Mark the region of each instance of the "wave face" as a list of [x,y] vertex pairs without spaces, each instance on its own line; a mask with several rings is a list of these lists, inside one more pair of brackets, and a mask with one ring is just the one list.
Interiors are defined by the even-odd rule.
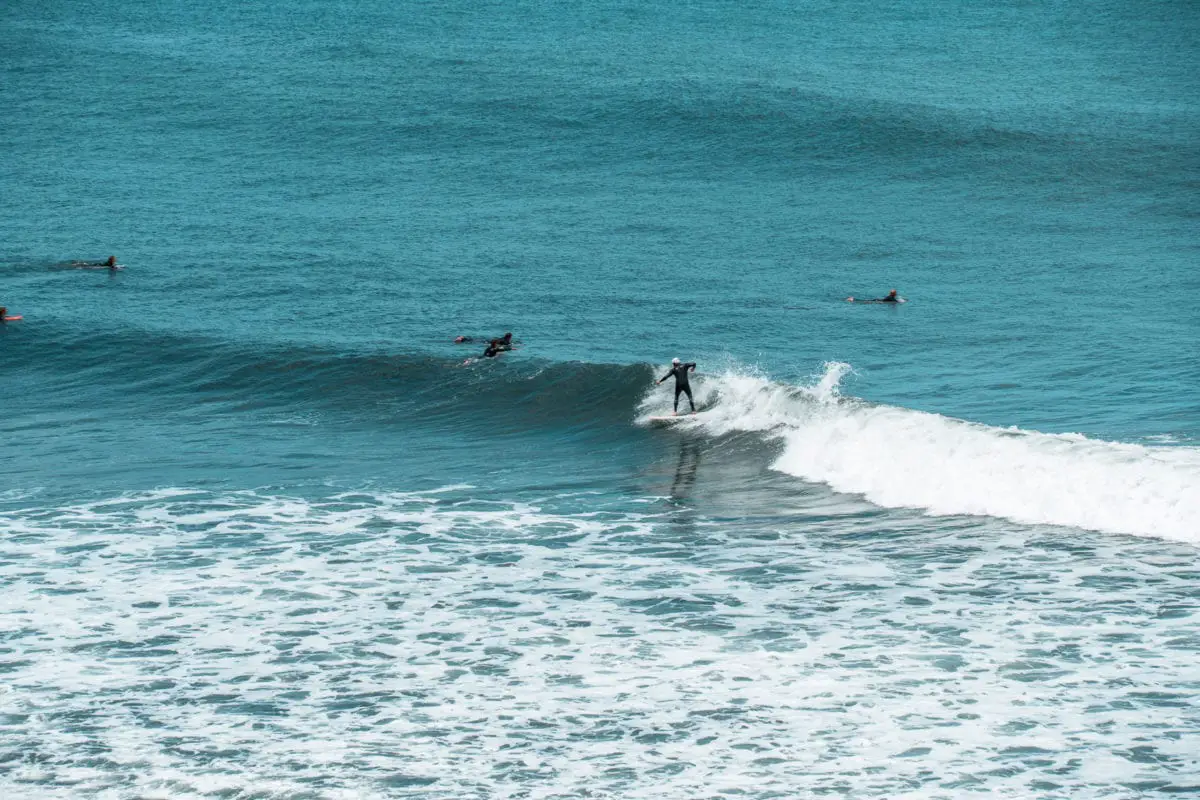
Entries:
[[[676,424],[682,432],[713,438],[748,432],[783,445],[772,465],[774,470],[891,508],[919,508],[930,514],[992,516],[1013,521],[1200,542],[1200,449],[1191,446],[1139,445],[986,425],[842,395],[842,383],[853,371],[849,365],[835,361],[806,385],[779,383],[736,366],[694,378],[697,402],[708,411]],[[246,416],[328,414],[386,433],[399,428],[449,430],[466,437],[529,434],[553,443],[578,438],[632,441],[641,435],[628,423],[670,411],[671,389],[652,385],[659,368],[646,364],[620,365],[548,362],[513,357],[467,361],[457,355],[390,355],[309,347],[251,345],[166,336],[120,335],[89,342],[72,336],[39,343],[31,360],[48,368],[31,402],[47,405],[75,403],[79,392],[104,390],[113,396],[103,402],[109,409],[203,412],[236,421]],[[474,356],[475,347],[450,352]]]
[[506,355],[494,360],[478,358],[483,345],[455,347],[451,354],[377,352],[312,345],[274,345],[140,332],[122,332],[98,338],[90,334],[62,332],[50,337],[19,341],[9,353],[32,366],[30,381],[37,386],[37,404],[53,400],[77,403],[80,391],[107,392],[122,396],[122,403],[142,402],[160,409],[203,404],[226,404],[233,410],[285,409],[302,410],[317,408],[361,412],[367,421],[400,415],[470,427],[487,411],[486,427],[517,425],[523,420],[539,427],[555,422],[609,425],[626,418],[651,373],[650,367],[545,362]]
[[[1200,448],[1137,445],[1094,440],[1077,434],[1053,435],[1013,428],[998,428],[899,407],[872,404],[840,395],[840,382],[852,369],[845,363],[830,363],[811,386],[792,387],[757,376],[731,372],[702,382],[703,400],[717,404],[703,415],[679,424],[715,436],[737,431],[756,431],[781,440],[784,448],[773,468],[808,481],[822,482],[841,492],[860,494],[880,507],[918,507],[933,515],[978,515],[998,517],[1022,523],[1070,526],[1103,532],[1158,536],[1200,544]],[[643,417],[664,412],[658,399],[650,396],[642,404]]]
[[[806,385],[781,384],[737,366],[693,379],[699,405],[711,407],[703,415],[677,423],[680,430],[712,437],[748,432],[783,444],[773,469],[890,508],[919,508],[930,514],[992,516],[1027,524],[1071,526],[1090,530],[1200,541],[1200,449],[1191,446],[1139,445],[986,425],[842,395],[842,383],[853,371],[849,365],[835,361]],[[660,368],[647,364],[619,365],[542,361],[514,356],[466,361],[478,348],[452,349],[453,355],[391,355],[314,347],[250,345],[165,336],[121,335],[88,342],[72,336],[38,344],[30,359],[48,368],[32,402],[74,404],[80,391],[108,391],[108,408],[192,411],[198,407],[217,416],[330,414],[384,432],[400,428],[448,430],[464,436],[530,434],[559,443],[578,437],[631,441],[641,435],[629,423],[670,412],[671,389],[653,386]]]

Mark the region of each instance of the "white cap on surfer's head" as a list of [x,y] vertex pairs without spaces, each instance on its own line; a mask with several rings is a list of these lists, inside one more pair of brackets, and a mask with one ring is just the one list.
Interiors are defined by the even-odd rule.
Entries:
[[677,365],[681,363],[679,357],[678,359],[677,357],[672,359],[672,363],[673,365]]

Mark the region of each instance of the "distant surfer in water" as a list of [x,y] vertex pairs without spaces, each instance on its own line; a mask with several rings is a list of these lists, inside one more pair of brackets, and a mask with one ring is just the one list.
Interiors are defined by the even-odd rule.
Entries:
[[[495,346],[502,351],[512,349],[512,332],[507,332],[504,336],[488,340],[490,346]],[[476,340],[474,336],[461,335],[454,338],[454,344],[474,343]]]
[[111,271],[115,271],[122,268],[117,263],[115,255],[111,255],[105,260],[100,262],[78,261],[71,262],[70,266],[83,269],[88,269],[105,268]]
[[899,299],[896,289],[892,289],[886,297],[867,300],[857,300],[852,296],[847,298],[847,302],[874,303],[899,303],[904,302],[900,297]]
[[[508,331],[504,336],[488,340],[488,344],[482,355],[485,358],[494,358],[503,352],[507,352],[513,350],[513,334]],[[459,336],[454,339],[455,344],[471,343],[475,341],[474,337],[466,336]],[[464,362],[464,365],[472,363],[475,359],[469,358]]]
[[508,332],[502,337],[490,340],[488,345],[483,354],[484,357],[491,358],[496,356],[503,352],[512,351],[512,333]]
[[696,413],[692,392],[690,388],[688,372],[696,370],[696,363],[690,362],[685,364],[681,362],[679,358],[673,358],[672,367],[670,371],[656,382],[657,386],[674,375],[675,381],[675,388],[673,414],[677,414],[680,393],[686,393],[690,404],[692,413]]

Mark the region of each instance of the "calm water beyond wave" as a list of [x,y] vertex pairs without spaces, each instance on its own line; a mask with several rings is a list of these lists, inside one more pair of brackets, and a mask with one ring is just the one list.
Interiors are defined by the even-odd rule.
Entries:
[[[199,4],[11,1],[0,10],[0,305],[24,319],[0,325],[0,797],[123,798],[1122,798],[1200,795],[1200,91],[1200,7],[1187,1],[614,3],[216,2]],[[699,363],[693,383],[702,414],[664,427],[673,394],[654,383],[673,356]],[[511,330],[519,346],[496,359],[479,359],[485,340]],[[895,289],[908,303],[845,303]],[[115,253],[124,270],[80,268]]]

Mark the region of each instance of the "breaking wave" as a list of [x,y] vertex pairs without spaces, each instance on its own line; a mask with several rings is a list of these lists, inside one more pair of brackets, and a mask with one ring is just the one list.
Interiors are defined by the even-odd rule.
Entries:
[[[852,369],[845,363],[831,363],[805,387],[781,384],[760,376],[732,371],[698,381],[698,401],[714,405],[703,414],[678,423],[683,429],[712,436],[751,430],[780,440],[784,447],[772,467],[803,480],[824,483],[839,491],[858,494],[880,506],[920,508],[933,515],[987,515],[1024,523],[1070,526],[1104,532],[1153,536],[1200,543],[1200,448],[1136,445],[1091,439],[1078,434],[1053,434],[991,426],[893,406],[872,404],[840,395],[841,380]],[[661,393],[650,393],[641,403],[639,419],[666,412]]]

